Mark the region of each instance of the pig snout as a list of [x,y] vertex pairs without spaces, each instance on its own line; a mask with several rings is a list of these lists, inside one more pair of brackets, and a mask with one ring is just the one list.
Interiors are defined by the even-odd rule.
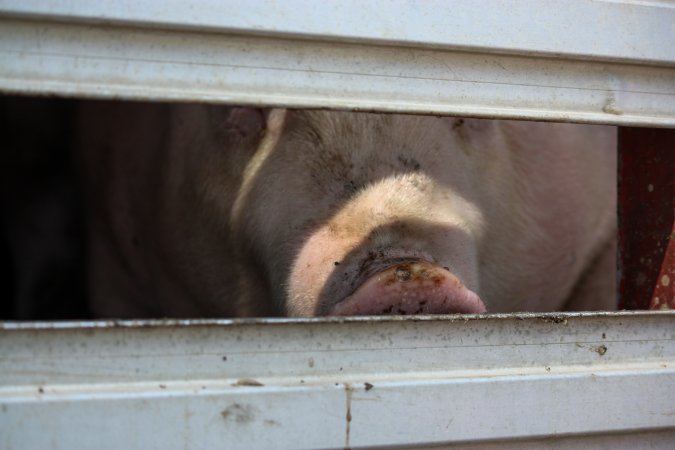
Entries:
[[406,221],[390,221],[361,234],[337,233],[330,225],[313,234],[305,241],[296,259],[289,281],[289,312],[294,315],[310,316],[315,315],[395,315],[485,313],[488,309],[477,293],[476,261],[474,247],[466,232],[455,226],[414,220]]
[[411,260],[395,264],[366,279],[354,292],[329,310],[327,315],[391,315],[470,313],[483,313],[487,310],[478,295],[468,289],[446,268],[423,261]]

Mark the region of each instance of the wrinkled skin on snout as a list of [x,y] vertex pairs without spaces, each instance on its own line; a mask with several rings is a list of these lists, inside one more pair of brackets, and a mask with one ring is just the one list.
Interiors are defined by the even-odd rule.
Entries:
[[82,164],[89,208],[91,279],[94,309],[99,316],[132,317],[288,316],[469,313],[614,308],[616,130],[610,127],[304,110],[265,110],[219,106],[110,103],[89,103],[82,110]]

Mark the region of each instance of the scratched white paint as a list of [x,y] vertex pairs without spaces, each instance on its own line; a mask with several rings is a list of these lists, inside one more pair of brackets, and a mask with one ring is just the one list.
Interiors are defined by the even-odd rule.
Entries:
[[675,36],[675,8],[670,2],[566,0],[541,3],[535,0],[437,1],[418,3],[400,0],[363,2],[265,1],[170,1],[0,0],[0,91],[39,94],[116,98],[221,102],[302,107],[322,107],[638,125],[675,126]]
[[55,448],[350,448],[400,446],[407,448],[463,443],[467,446],[493,440],[508,449],[524,445],[520,439],[534,439],[527,448],[555,445],[589,448],[646,448],[670,448],[675,431],[675,311],[663,312],[585,313],[525,315],[290,320],[44,323],[4,323],[0,327],[0,447],[18,449]]

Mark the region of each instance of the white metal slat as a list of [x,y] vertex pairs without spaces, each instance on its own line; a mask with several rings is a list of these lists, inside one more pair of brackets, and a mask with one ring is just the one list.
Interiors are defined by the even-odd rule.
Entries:
[[[548,0],[545,7],[537,0],[416,0],[374,0],[367,2],[356,0],[326,0],[319,2],[308,0],[258,0],[246,2],[235,0],[173,0],[155,1],[113,0],[105,3],[67,0],[0,0],[0,9],[5,15],[78,22],[133,25],[142,28],[175,28],[228,33],[272,35],[303,39],[379,43],[386,45],[461,49],[477,53],[496,53],[537,54],[570,58],[600,59],[657,65],[674,65],[675,51],[669,40],[674,34],[672,18],[675,13],[675,3],[669,0]],[[620,35],[622,30],[629,30],[630,34]]]
[[3,448],[179,448],[332,448],[403,445],[418,446],[493,441],[516,446],[514,439],[574,437],[577,445],[599,433],[620,444],[627,429],[659,448],[675,436],[675,341],[674,312],[650,313],[580,314],[437,318],[391,319],[218,321],[208,322],[53,324],[5,324],[0,338],[0,402],[3,406],[0,433]]
[[[381,12],[370,17],[354,5],[295,1],[283,5],[262,1],[239,8],[239,2],[171,3],[147,1],[135,6],[122,1],[102,4],[87,2],[20,2],[5,0],[0,2],[0,90],[15,92],[122,98],[222,102],[303,107],[326,107],[639,125],[675,126],[675,47],[669,44],[675,41],[675,8],[668,2],[596,2],[581,0],[551,3],[539,9],[530,2],[492,1],[488,3],[457,1],[452,8],[407,2],[369,2],[369,10]],[[397,17],[414,17],[399,28],[392,25]],[[616,30],[638,30],[618,40]]]

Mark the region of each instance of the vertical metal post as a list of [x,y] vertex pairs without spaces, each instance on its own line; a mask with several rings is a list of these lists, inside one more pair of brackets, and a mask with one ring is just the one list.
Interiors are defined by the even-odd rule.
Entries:
[[675,137],[675,129],[628,128],[623,126],[619,131],[618,207],[619,221],[618,273],[619,307],[627,309],[675,309]]

